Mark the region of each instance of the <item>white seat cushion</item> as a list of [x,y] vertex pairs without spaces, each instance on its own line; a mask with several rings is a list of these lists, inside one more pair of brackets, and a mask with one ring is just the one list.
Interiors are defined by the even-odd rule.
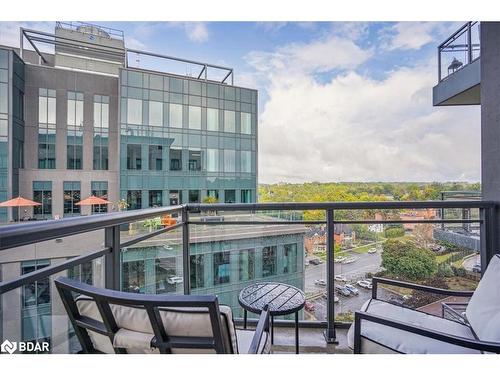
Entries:
[[[145,309],[118,305],[110,305],[116,322],[119,327],[112,344],[108,337],[88,330],[88,332],[95,348],[103,353],[114,353],[114,347],[127,349],[128,353],[154,353],[159,351],[151,348],[151,341],[154,337],[149,318]],[[168,336],[188,336],[209,337],[213,336],[210,319],[207,309],[199,308],[182,308],[170,309],[161,308],[160,313]],[[221,321],[224,344],[228,352],[238,353],[238,344],[230,306],[220,305]],[[81,296],[76,301],[80,314],[102,322],[101,316],[94,301],[86,297]],[[171,352],[175,354],[186,353],[214,353],[214,350],[188,349],[173,348]]]
[[[255,331],[249,330],[236,330],[237,339],[238,343],[238,349],[240,354],[248,354],[249,349],[255,333]],[[269,336],[266,332],[264,332],[259,346],[258,354],[269,354],[271,351],[271,346]]]
[[472,328],[480,340],[500,343],[500,289],[499,285],[500,275],[500,256],[495,255],[491,260],[478,285],[473,295],[470,300],[466,310],[466,316]]
[[[362,338],[361,349],[362,353],[393,353],[424,354],[429,353],[440,354],[457,353],[455,354],[472,353],[480,354],[480,352],[411,333],[373,322],[362,320],[361,325],[361,332]],[[394,305],[380,300],[370,299],[364,304],[360,310],[376,315],[408,324],[470,339],[476,339],[468,326],[452,321],[418,311]],[[348,333],[348,345],[354,349],[354,324],[352,324]]]

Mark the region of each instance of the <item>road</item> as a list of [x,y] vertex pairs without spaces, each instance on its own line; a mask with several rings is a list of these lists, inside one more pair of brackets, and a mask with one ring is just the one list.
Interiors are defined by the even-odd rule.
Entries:
[[[474,255],[476,256],[472,256],[463,261],[462,265],[466,271],[472,271],[473,266],[479,263],[480,263],[480,256],[478,255]],[[306,273],[307,275],[307,272]]]
[[[354,285],[356,281],[365,278],[367,273],[374,273],[379,271],[381,266],[381,256],[379,252],[372,254],[365,253],[359,254],[352,252],[344,255],[349,256],[353,256],[358,258],[355,262],[348,264],[343,264],[335,263],[335,275],[341,275]],[[306,267],[305,274],[305,290],[307,294],[321,292],[325,292],[326,288],[314,284],[315,280],[320,279],[326,280],[326,263],[316,265],[310,265]],[[371,290],[369,290],[358,287],[360,295],[347,297],[339,296],[340,301],[334,305],[337,313],[352,311],[353,312],[359,309],[365,301],[371,297]],[[315,306],[314,316],[319,320],[324,320],[326,316],[326,298],[320,297],[312,301]]]

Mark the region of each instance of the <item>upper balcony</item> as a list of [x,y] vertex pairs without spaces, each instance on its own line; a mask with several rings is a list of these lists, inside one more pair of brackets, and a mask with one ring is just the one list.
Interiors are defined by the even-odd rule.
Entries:
[[[75,353],[81,348],[54,283],[61,276],[103,288],[147,295],[217,295],[219,302],[231,306],[236,326],[242,326],[243,311],[238,304],[238,293],[249,284],[265,281],[287,283],[304,291],[307,303],[300,313],[300,352],[350,352],[345,343],[347,330],[354,321],[354,314],[371,297],[442,318],[449,318],[443,304],[461,306],[468,301],[464,289],[472,290],[494,254],[493,239],[497,234],[494,215],[495,203],[481,200],[447,200],[443,201],[419,201],[222,204],[192,204],[0,226],[0,319],[2,340],[49,343],[51,353]],[[476,224],[481,243],[480,253],[441,242],[433,237],[433,228],[455,224]],[[294,322],[288,317],[277,317],[272,325],[277,328],[273,352],[294,352]],[[407,267],[417,255],[404,253],[419,248],[425,259],[432,258],[431,267]],[[414,281],[410,289],[376,279],[380,276]],[[424,295],[430,286],[440,288],[438,294]],[[257,324],[256,315],[250,314],[250,325]],[[397,266],[399,256],[407,257]],[[465,218],[462,211],[469,210]]]
[[480,82],[481,78],[480,65],[480,22],[468,22],[460,28],[442,43],[438,46],[438,83],[433,89],[433,106],[459,105],[480,105]]

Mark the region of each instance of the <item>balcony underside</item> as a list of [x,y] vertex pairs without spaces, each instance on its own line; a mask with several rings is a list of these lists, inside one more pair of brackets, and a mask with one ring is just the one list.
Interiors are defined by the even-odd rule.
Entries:
[[476,59],[476,60],[450,75],[445,79],[439,82],[433,89],[433,106],[439,106],[462,105],[481,105],[480,96],[480,59]]

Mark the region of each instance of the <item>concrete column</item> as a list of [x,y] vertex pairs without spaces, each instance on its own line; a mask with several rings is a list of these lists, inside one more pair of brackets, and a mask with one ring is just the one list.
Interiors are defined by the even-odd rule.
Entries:
[[[480,28],[481,54],[480,60],[481,66],[481,170],[481,178],[483,199],[500,202],[500,22],[481,22]],[[500,223],[500,213],[497,209],[496,216],[497,225]],[[499,246],[497,234],[495,247],[498,252]],[[500,226],[496,226],[497,231],[500,231]]]

